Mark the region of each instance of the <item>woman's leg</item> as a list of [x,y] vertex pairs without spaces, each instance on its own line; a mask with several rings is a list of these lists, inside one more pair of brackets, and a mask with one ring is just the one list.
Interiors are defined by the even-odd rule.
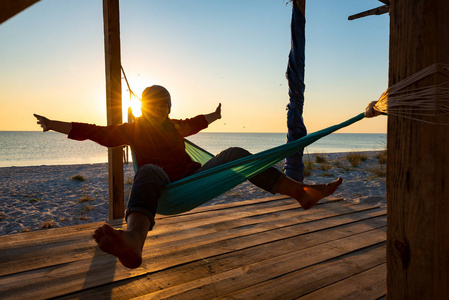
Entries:
[[156,213],[158,200],[161,194],[162,188],[170,182],[168,177],[163,170],[156,166],[152,165],[145,165],[139,169],[135,176],[133,186],[128,204],[128,208],[126,212],[127,230],[116,230],[109,225],[105,224],[94,232],[93,237],[99,245],[101,250],[117,257],[124,266],[130,268],[136,268],[142,264],[142,251],[148,231],[155,225],[154,218]]
[[[340,178],[333,182],[328,184],[312,185],[307,185],[292,179],[284,174],[279,170],[273,167],[271,167],[248,180],[263,189],[274,194],[278,193],[295,198],[301,205],[304,209],[308,209],[312,207],[321,199],[334,193],[343,180]],[[244,149],[237,147],[233,147],[223,151],[205,164],[198,172],[204,170],[250,155],[252,154]]]
[[167,174],[159,167],[151,164],[148,164],[141,167],[137,172],[134,178],[134,182],[132,188],[125,217],[128,220],[129,215],[134,212],[139,212],[145,215],[149,218],[151,223],[149,227],[150,231],[155,224],[154,217],[156,213],[159,199],[162,193],[162,188],[171,182]]
[[[285,175],[274,167],[271,167],[266,170],[261,172],[253,177],[249,179],[250,182],[259,187],[273,194],[275,194],[282,179]],[[239,147],[232,147],[223,151],[211,159],[196,172],[200,172],[214,167],[220,165],[251,155],[249,151]]]

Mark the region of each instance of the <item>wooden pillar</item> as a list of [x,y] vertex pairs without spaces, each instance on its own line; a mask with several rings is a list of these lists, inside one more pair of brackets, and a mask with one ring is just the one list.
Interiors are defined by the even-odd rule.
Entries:
[[[388,115],[388,142],[387,199],[388,213],[387,264],[388,268],[387,285],[388,299],[449,299],[449,126],[437,125],[439,123],[449,124],[449,115],[444,115],[423,117],[419,108],[407,106],[398,112],[399,116]],[[390,57],[389,82],[390,86],[426,67],[435,63],[449,63],[449,0],[392,0],[390,7]],[[412,88],[433,86],[449,80],[445,75],[435,74],[416,83]],[[433,113],[439,114],[443,103],[442,96],[436,94],[430,103],[435,104]],[[417,118],[434,124],[409,119]]]
[[[107,118],[107,125],[122,124],[122,105],[121,80],[120,34],[119,9],[119,0],[103,0],[104,31],[105,45],[106,92]],[[109,187],[109,219],[123,218],[124,214],[124,178],[123,171],[123,151],[122,147],[117,147],[108,149]]]

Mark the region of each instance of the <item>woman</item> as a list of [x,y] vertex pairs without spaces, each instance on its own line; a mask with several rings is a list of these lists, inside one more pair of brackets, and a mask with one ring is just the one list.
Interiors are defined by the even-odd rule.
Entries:
[[[249,155],[249,152],[241,148],[233,147],[222,152],[202,166],[198,163],[192,161],[186,152],[183,138],[196,133],[206,128],[213,122],[221,118],[221,103],[211,114],[199,115],[190,119],[180,120],[170,119],[171,99],[169,92],[164,87],[155,85],[145,89],[142,95],[142,116],[131,124],[126,123],[121,125],[101,126],[79,123],[50,120],[40,115],[34,115],[45,132],[51,130],[66,134],[72,139],[79,140],[89,139],[107,147],[130,145],[135,153],[139,169],[135,176],[133,185],[126,212],[127,230],[116,230],[106,223],[94,232],[93,237],[98,244],[101,250],[117,257],[124,266],[130,268],[136,268],[142,264],[142,251],[148,231],[153,228],[157,206],[163,187],[169,183],[224,163]],[[315,185],[306,185],[291,179],[278,170],[272,167],[251,178],[250,181],[261,188],[274,194],[278,193],[290,196],[296,199],[305,210],[312,207],[321,199],[333,193],[342,182],[341,178],[329,184]]]

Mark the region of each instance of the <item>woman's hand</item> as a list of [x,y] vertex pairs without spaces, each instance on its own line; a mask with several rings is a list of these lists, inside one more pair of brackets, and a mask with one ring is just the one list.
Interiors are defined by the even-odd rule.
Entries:
[[215,112],[217,119],[221,119],[221,103],[219,103],[218,107],[217,107]]
[[49,131],[51,129],[50,126],[50,120],[45,117],[44,117],[40,115],[34,114],[34,115],[37,119],[38,120],[37,123],[38,124],[41,126],[44,132]]
[[204,115],[208,124],[210,124],[215,121],[219,119],[221,119],[221,104],[220,102],[218,106],[215,111],[215,112],[208,114]]

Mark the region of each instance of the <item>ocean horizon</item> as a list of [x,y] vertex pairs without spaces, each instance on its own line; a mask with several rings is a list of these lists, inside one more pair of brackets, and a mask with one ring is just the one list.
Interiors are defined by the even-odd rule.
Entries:
[[[76,141],[68,139],[65,135],[54,132],[28,131],[0,131],[0,167],[54,165],[67,165],[82,164],[105,163],[108,159],[107,148],[90,141]],[[188,138],[192,142],[212,153],[217,154],[224,149],[235,146],[244,148],[251,152],[256,153],[286,143],[286,133],[223,133],[201,132]],[[368,133],[333,133],[304,148],[304,154],[370,151],[386,150],[386,140],[387,134]]]

